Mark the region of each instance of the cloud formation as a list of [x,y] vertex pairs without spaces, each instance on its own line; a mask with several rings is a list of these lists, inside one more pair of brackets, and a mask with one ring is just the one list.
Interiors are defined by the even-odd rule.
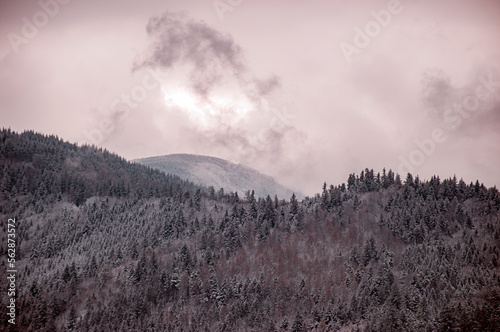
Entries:
[[146,28],[148,35],[152,41],[143,59],[136,62],[133,68],[135,70],[145,67],[171,69],[179,65],[191,65],[190,78],[191,88],[202,97],[209,94],[213,86],[220,83],[229,73],[239,79],[246,71],[241,49],[230,36],[221,33],[210,27],[206,23],[194,21],[184,12],[173,13],[168,11],[160,16],[150,18]]
[[452,92],[451,80],[449,75],[444,72],[444,70],[437,68],[424,70],[422,81],[422,97],[423,105],[429,109],[432,116],[442,116],[445,108]]
[[[242,48],[234,42],[233,38],[218,31],[203,22],[193,20],[184,12],[167,12],[159,16],[150,18],[146,30],[151,41],[142,58],[134,63],[133,71],[145,68],[152,68],[172,73],[180,71],[182,77],[176,79],[175,85],[187,88],[196,98],[186,97],[189,101],[183,105],[175,105],[179,110],[189,106],[196,107],[194,122],[199,121],[201,112],[203,117],[208,119],[210,125],[198,126],[194,123],[192,127],[200,143],[212,146],[232,147],[242,160],[251,161],[255,158],[280,158],[284,150],[285,142],[293,136],[303,136],[273,102],[273,96],[281,87],[281,78],[274,73],[263,79],[255,77],[246,63]],[[220,100],[225,98],[232,98],[230,102]]]
[[[402,1],[404,9],[348,65],[339,47],[340,42],[352,39],[355,26],[363,28],[372,20],[371,12],[387,9],[388,0],[343,2],[337,1],[250,1],[232,11],[221,21],[210,2],[196,1],[152,0],[90,1],[71,1],[16,55],[7,38],[0,39],[0,117],[3,125],[18,131],[29,129],[59,136],[73,142],[81,142],[90,135],[96,143],[129,159],[175,153],[189,153],[210,155],[245,164],[273,176],[283,184],[313,195],[324,182],[337,184],[346,180],[348,174],[367,168],[396,170],[400,164],[400,156],[407,157],[438,127],[445,131],[448,138],[414,171],[423,179],[437,174],[443,178],[454,174],[468,181],[480,180],[489,186],[500,183],[498,168],[500,161],[500,94],[496,93],[473,108],[474,99],[467,99],[474,111],[456,112],[452,106],[475,94],[481,74],[490,80],[480,67],[500,63],[498,32],[500,28],[500,1],[494,0]],[[41,9],[37,2],[17,1],[4,6],[0,12],[0,33],[4,36],[22,31],[23,17],[30,18]],[[492,71],[490,87],[500,91],[500,74]]]
[[486,68],[479,68],[466,83],[461,85],[453,84],[450,76],[444,70],[436,68],[424,71],[422,83],[422,101],[428,111],[429,118],[437,124],[443,126],[447,131],[456,135],[477,136],[483,136],[497,132],[500,128],[500,115],[499,111],[500,99],[500,71],[493,66]]

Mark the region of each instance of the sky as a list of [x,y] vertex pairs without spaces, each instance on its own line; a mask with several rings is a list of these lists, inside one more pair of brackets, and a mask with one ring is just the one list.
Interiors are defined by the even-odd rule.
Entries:
[[308,196],[319,192],[324,182],[336,185],[346,181],[348,175],[368,168],[380,173],[384,167],[405,176],[408,171],[424,180],[436,175],[446,179],[455,175],[468,183],[477,179],[489,187],[500,184],[500,2],[493,0],[308,1],[246,0],[161,1],[103,0],[0,1],[0,126],[17,131],[32,130],[45,134],[54,134],[70,142],[100,146],[131,160],[138,158],[178,153],[209,155],[246,165],[272,176],[281,183]]

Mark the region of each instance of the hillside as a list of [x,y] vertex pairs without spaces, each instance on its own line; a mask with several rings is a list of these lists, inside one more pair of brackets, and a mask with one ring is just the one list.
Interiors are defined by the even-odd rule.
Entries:
[[235,164],[219,158],[198,155],[186,154],[174,154],[170,155],[146,158],[134,160],[136,162],[162,171],[168,174],[173,174],[197,184],[205,186],[212,186],[217,190],[222,187],[227,192],[237,192],[242,198],[247,191],[254,190],[256,196],[264,198],[269,194],[272,198],[276,195],[280,198],[289,198],[293,194],[292,190],[285,187],[276,182],[272,177],[265,175],[255,170],[240,164]]
[[[2,319],[1,331],[410,331],[498,331],[500,327],[500,194],[496,188],[487,188],[478,181],[468,184],[456,178],[423,180],[410,174],[401,177],[389,170],[377,173],[369,169],[348,176],[346,184],[324,185],[317,195],[300,201],[294,196],[284,199],[261,198],[250,195],[244,199],[229,193],[213,193],[175,176],[132,163],[106,151],[87,146],[79,147],[54,137],[31,132],[17,133],[2,129],[0,133],[0,217],[5,220],[16,218],[16,326]],[[0,305],[6,309],[8,284],[0,285]],[[7,247],[3,245],[0,269],[7,271]],[[7,243],[7,229],[6,225],[0,230],[1,243]]]

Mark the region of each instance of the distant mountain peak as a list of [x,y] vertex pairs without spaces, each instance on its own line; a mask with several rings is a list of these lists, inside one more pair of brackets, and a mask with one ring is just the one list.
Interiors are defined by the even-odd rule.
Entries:
[[[209,156],[190,154],[172,154],[168,155],[136,159],[134,162],[155,168],[164,172],[176,175],[184,179],[206,186],[212,186],[216,189],[223,188],[227,192],[238,192],[239,195],[244,195],[247,190],[254,190],[256,196],[261,197],[272,196],[276,195],[280,198],[285,199],[289,199],[293,193],[292,190],[278,183],[270,176],[263,174],[256,170],[242,164],[237,164],[220,158]],[[295,194],[299,197],[302,196],[299,192]]]

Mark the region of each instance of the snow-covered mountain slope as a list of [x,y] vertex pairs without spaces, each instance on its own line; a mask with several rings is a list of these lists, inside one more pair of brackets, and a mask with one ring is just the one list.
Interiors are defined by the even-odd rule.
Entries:
[[[206,186],[212,186],[217,190],[224,187],[225,192],[237,192],[242,198],[247,190],[254,190],[256,196],[262,197],[278,195],[278,198],[289,199],[294,191],[281,185],[271,177],[263,174],[255,170],[240,164],[236,164],[223,159],[207,156],[187,154],[173,154],[169,155],[137,159],[133,161],[168,173],[173,174],[198,184]],[[298,198],[303,195],[297,193]]]

